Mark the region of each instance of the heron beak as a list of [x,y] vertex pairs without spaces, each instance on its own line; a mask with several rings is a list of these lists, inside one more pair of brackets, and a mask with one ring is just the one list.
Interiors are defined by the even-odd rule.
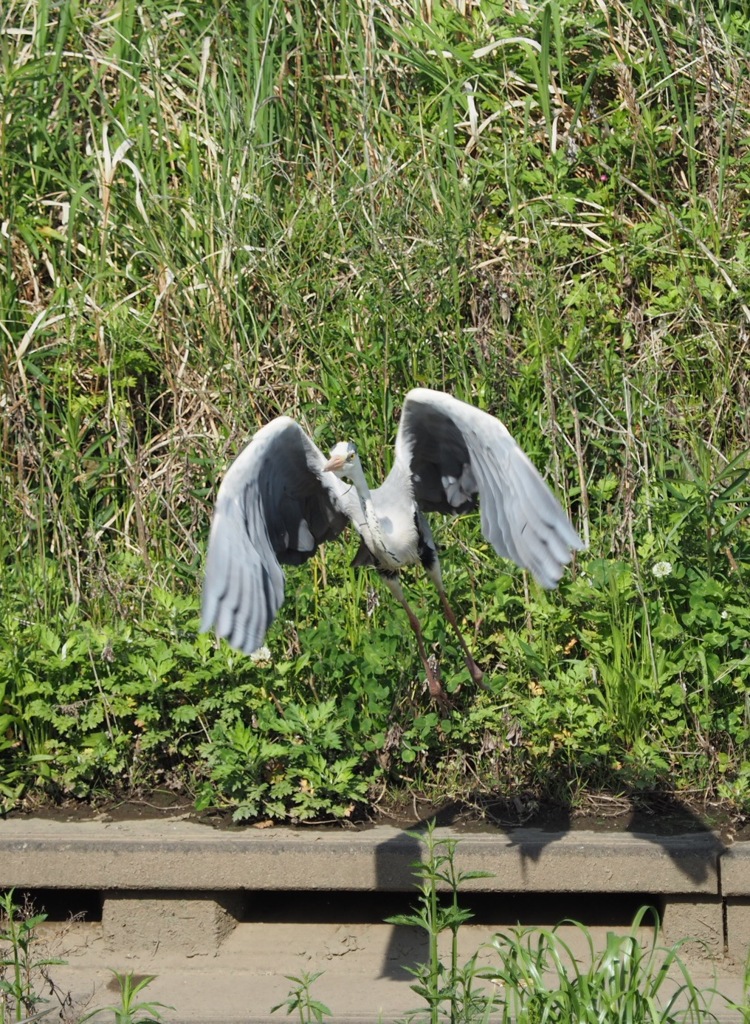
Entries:
[[329,471],[334,472],[343,468],[345,461],[344,455],[337,455],[330,458],[328,462],[323,466],[323,471]]

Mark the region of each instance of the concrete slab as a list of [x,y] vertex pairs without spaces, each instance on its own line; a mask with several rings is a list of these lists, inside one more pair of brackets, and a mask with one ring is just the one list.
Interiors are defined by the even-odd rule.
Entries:
[[741,964],[750,963],[750,898],[739,898],[729,897],[726,901],[726,917],[727,951],[728,955]]
[[212,955],[236,926],[241,902],[232,894],[192,894],[187,898],[180,892],[154,893],[147,891],[134,895],[120,892],[107,892],[103,893],[102,926],[103,937],[107,949],[116,954],[138,949],[155,953],[161,948],[189,956]]
[[727,897],[739,896],[744,897],[750,897],[750,842],[739,842],[728,847],[722,855],[721,860],[721,887],[723,895]]
[[[71,823],[13,819],[0,822],[0,886],[86,888],[113,890],[227,890],[270,889],[289,890],[412,891],[414,884],[412,864],[425,856],[425,845],[401,830],[383,827],[360,832],[298,831],[280,828],[226,832],[188,821],[95,822]],[[660,837],[618,833],[548,833],[532,829],[468,834],[445,828],[436,830],[436,837],[460,840],[455,859],[459,870],[488,872],[489,877],[466,881],[465,890],[516,892],[617,892],[719,894],[719,857],[725,848],[713,833]]]
[[664,941],[671,945],[679,942],[686,943],[694,957],[717,958],[723,957],[725,944],[724,923],[724,905],[720,896],[704,896],[700,901],[686,895],[671,895],[664,901],[662,924]]

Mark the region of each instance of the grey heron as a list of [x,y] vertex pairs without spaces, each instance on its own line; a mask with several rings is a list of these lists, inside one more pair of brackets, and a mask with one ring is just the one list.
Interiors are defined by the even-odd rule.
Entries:
[[406,394],[396,439],[394,466],[381,486],[370,491],[354,443],[344,441],[335,445],[327,459],[298,423],[283,415],[262,427],[230,466],[219,489],[210,534],[203,591],[201,631],[213,630],[236,648],[250,654],[260,646],[284,599],[284,576],[280,564],[300,564],[310,558],[321,543],[334,539],[351,523],[360,535],[360,546],[352,564],[374,566],[405,611],[415,636],[432,698],[444,699],[439,675],[428,659],[420,623],[407,601],[399,580],[399,569],[420,562],[436,587],[443,609],[461,645],[471,677],[479,684],[483,675],[471,653],[445,593],[435,541],[424,513],[464,513],[479,506],[482,533],[498,554],[529,570],[542,587],[555,588],[581,541],[551,490],[505,427],[496,417],[444,393],[417,387]]

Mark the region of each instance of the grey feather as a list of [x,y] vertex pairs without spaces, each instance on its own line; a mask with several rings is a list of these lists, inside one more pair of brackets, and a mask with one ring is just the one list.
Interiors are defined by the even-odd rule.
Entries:
[[[412,478],[415,498],[423,511],[465,512],[479,503],[482,532],[498,553],[530,571],[542,586],[554,589],[572,556],[570,552],[584,547],[558,502],[536,469],[501,422],[494,417],[449,395],[426,389],[414,389],[406,395],[396,445],[396,461],[393,472],[402,480],[407,466]],[[451,505],[442,482],[442,476],[461,478],[467,464],[476,484],[476,492],[461,508]]]
[[337,536],[349,522],[350,490],[332,474],[322,472],[327,459],[296,422],[284,416],[261,428],[229,468],[219,489],[210,535],[203,592],[201,631],[212,628],[237,648],[249,653],[260,646],[284,599],[284,577],[281,564],[299,564],[313,555],[318,545]]

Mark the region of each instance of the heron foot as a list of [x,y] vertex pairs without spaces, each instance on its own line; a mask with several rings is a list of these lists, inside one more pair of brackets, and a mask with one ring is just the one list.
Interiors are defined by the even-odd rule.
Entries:
[[448,715],[453,706],[447,694],[440,683],[435,691],[430,686],[430,695],[431,699],[437,707],[438,711],[443,715]]
[[426,679],[430,695],[431,698],[436,699],[445,698],[445,692],[438,675],[431,670],[426,670]]
[[439,669],[436,660],[433,658],[425,662],[425,669],[426,679],[430,697],[438,706],[441,711],[446,712],[450,709],[451,705],[447,695],[442,685],[439,674]]
[[484,673],[470,656],[467,656],[466,661],[466,665],[474,683],[484,689],[488,689],[483,681]]

